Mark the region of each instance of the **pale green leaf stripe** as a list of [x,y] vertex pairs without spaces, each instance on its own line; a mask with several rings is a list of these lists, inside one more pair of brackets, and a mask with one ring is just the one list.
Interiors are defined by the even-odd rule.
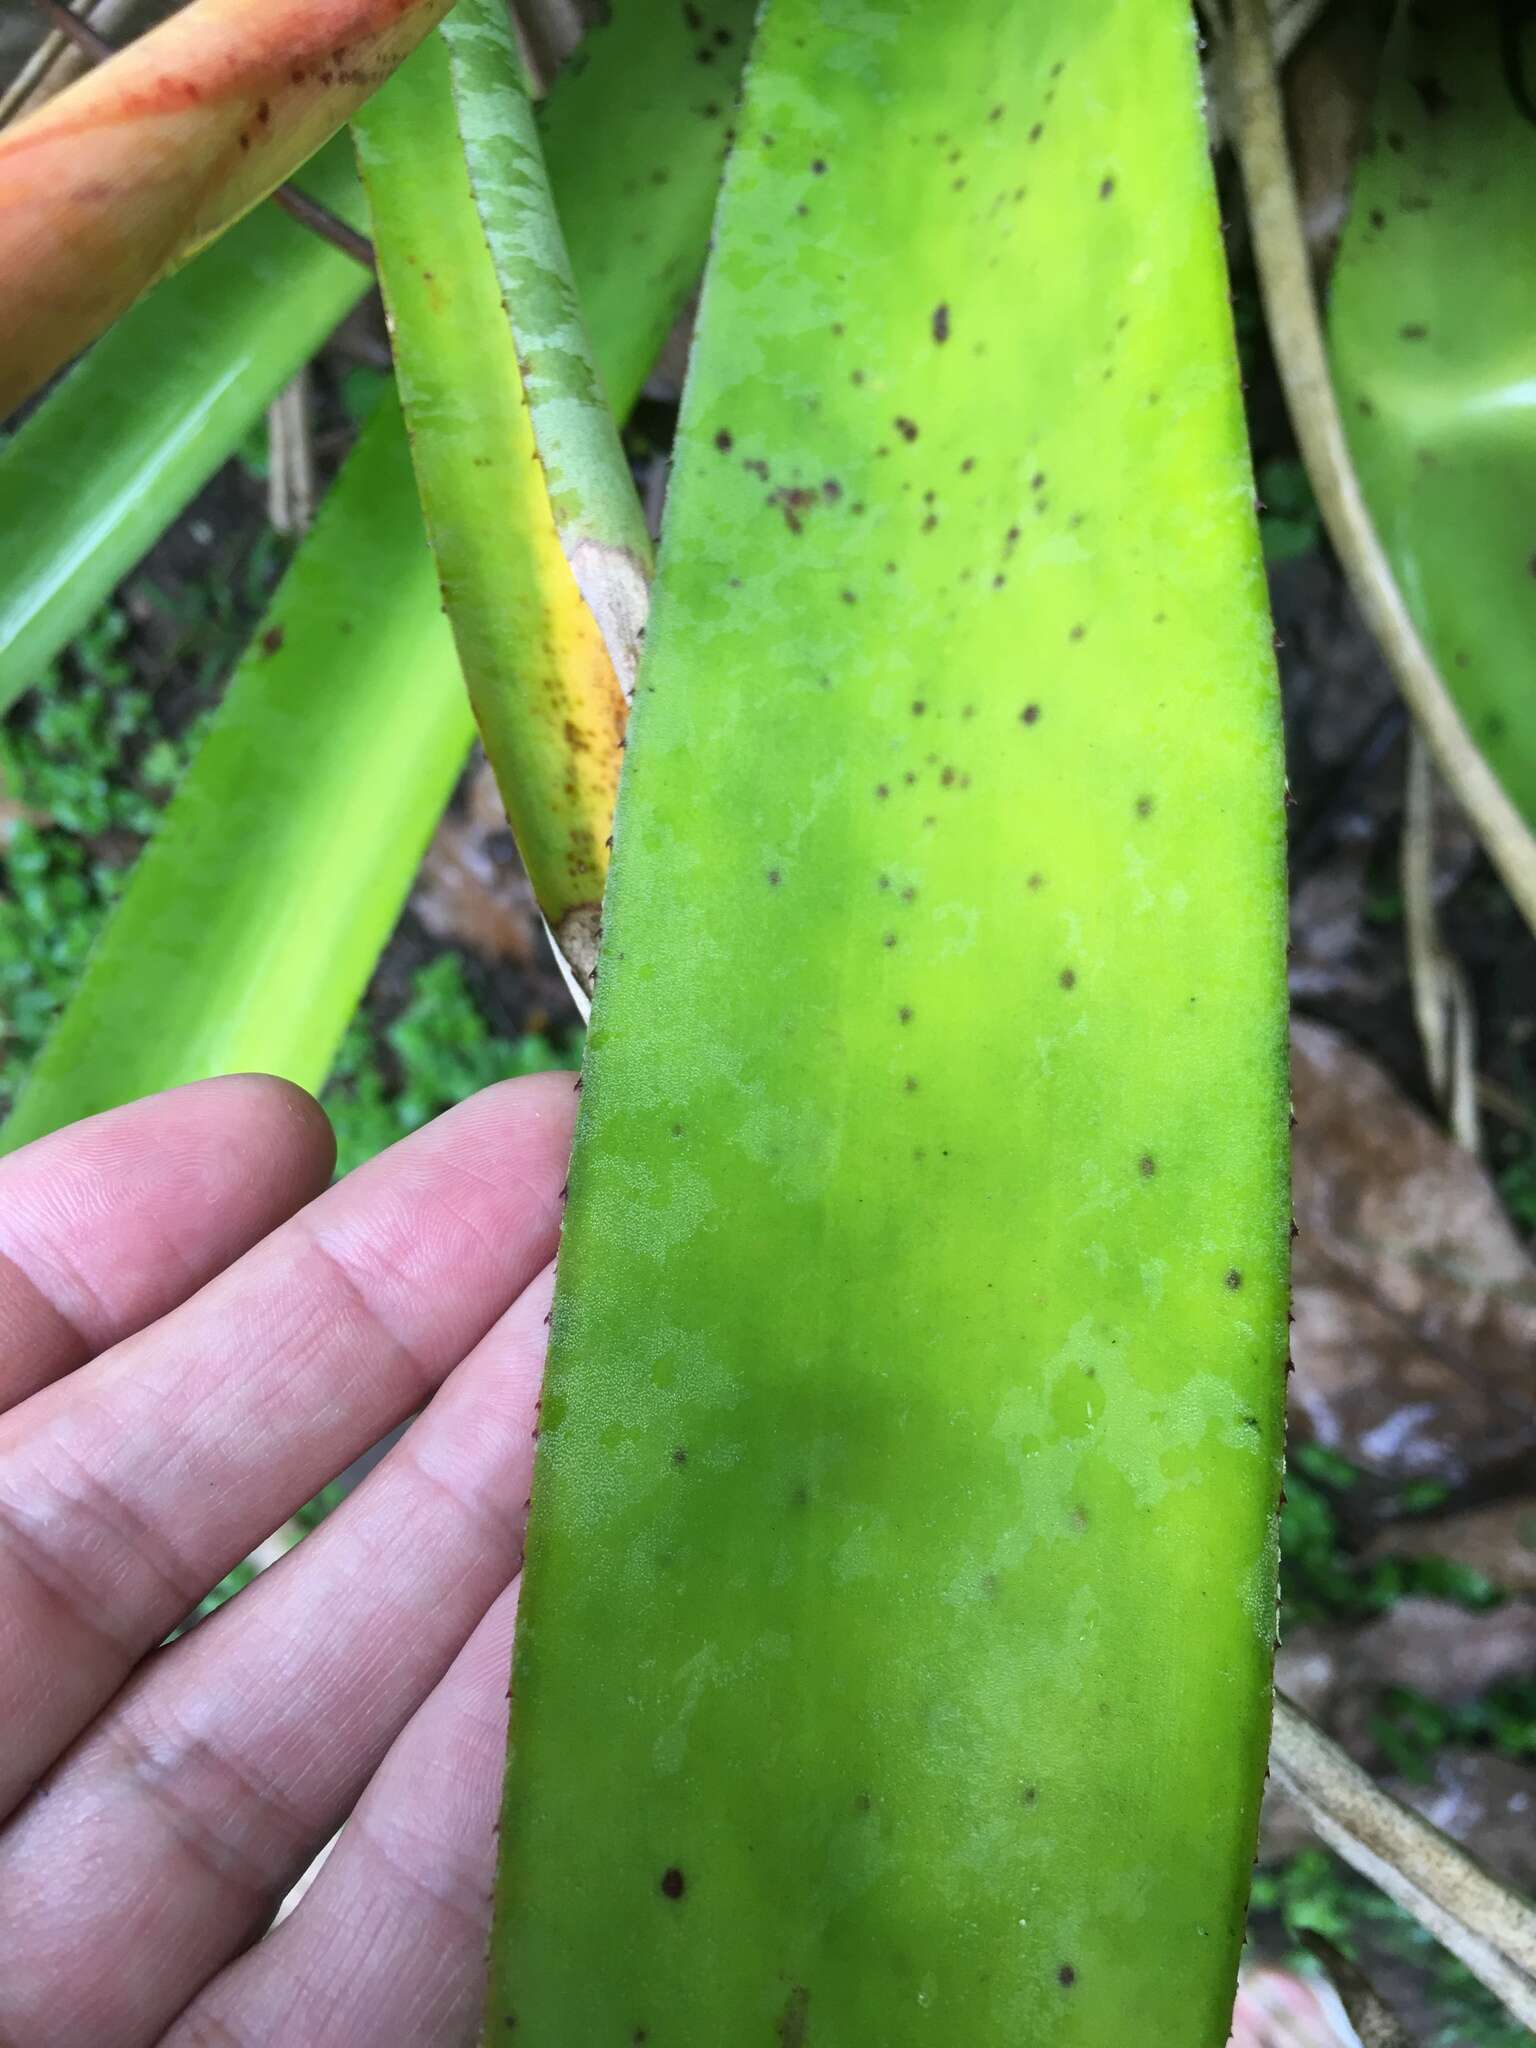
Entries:
[[557,530],[583,596],[596,617],[626,693],[630,694],[648,603],[651,545],[612,411],[600,384],[579,297],[549,182],[533,107],[503,0],[460,0],[441,31],[449,51],[452,86],[472,189],[508,320]]
[[1192,24],[1183,1],[768,0],[716,227],[624,777],[546,1381],[518,1645],[487,2037],[575,2048],[599,2042],[822,2048],[1214,2048],[1227,2037],[1267,1743],[1285,1343],[1287,1226],[1282,757],[1274,665]]

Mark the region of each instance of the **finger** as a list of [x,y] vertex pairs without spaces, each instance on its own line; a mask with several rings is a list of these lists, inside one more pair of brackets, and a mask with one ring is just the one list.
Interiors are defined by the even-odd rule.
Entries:
[[518,1568],[552,1274],[546,1273],[506,1315],[362,1487],[306,1542],[198,1629],[148,1664],[14,1820],[0,1867],[0,1915],[13,1955],[0,1996],[0,2039],[130,2043],[150,2040],[212,1973],[260,1932],[277,1901],[347,1812],[401,1729]]
[[175,1307],[324,1188],[334,1163],[334,1139],[320,1106],[296,1087],[253,1074],[199,1082],[74,1124],[0,1161],[0,1409],[7,1408]]
[[201,1594],[358,1453],[421,1404],[553,1254],[574,1096],[569,1076],[542,1076],[489,1089],[330,1190],[178,1310],[0,1421],[0,1727],[0,1811],[7,1810]]
[[203,2048],[209,2041],[247,2048],[276,2041],[324,2040],[330,2048],[371,2048],[386,2039],[402,2048],[443,2048],[475,2040],[482,2003],[499,1796],[506,1749],[507,1691],[517,1590],[514,1584],[495,1602],[448,1673],[393,1746],[299,1908],[272,1935],[215,1979],[165,2037],[164,2048]]

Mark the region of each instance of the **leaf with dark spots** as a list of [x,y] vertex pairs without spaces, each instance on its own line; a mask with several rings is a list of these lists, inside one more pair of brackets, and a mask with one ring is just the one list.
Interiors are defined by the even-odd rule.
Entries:
[[780,2048],[808,2048],[810,2036],[808,2016],[809,1992],[806,1987],[798,1986],[792,1990],[776,2023],[776,2031]]
[[675,1902],[681,1900],[686,1890],[686,1882],[683,1871],[675,1865],[664,1870],[658,1887],[667,1899]]
[[[1269,1645],[1260,1640],[1272,1467],[1283,1085],[1276,1026],[1278,863],[1249,853],[1280,821],[1273,695],[1195,54],[1186,12],[1141,0],[1135,36],[1104,33],[1092,10],[964,0],[893,36],[886,8],[765,0],[741,125],[779,131],[726,178],[679,434],[658,605],[626,781],[589,1111],[559,1282],[571,1311],[551,1359],[587,1418],[548,1448],[524,1634],[507,1979],[552,2035],[612,2043],[644,2012],[655,2036],[768,2043],[794,1990],[808,1988],[825,2040],[1022,2040],[1132,2012],[1150,2040],[1215,2035],[1257,1789]],[[1267,961],[1263,992],[1184,1012],[1181,973],[1203,988],[1232,935]],[[1084,1909],[1123,1844],[1123,1794],[1137,1798],[1137,1925]],[[689,1915],[636,1914],[670,1849],[695,1861],[714,1840],[732,1851],[690,1871]],[[1195,1379],[1263,1431],[1185,1430],[1162,1414]],[[776,496],[709,446],[720,419],[817,508]],[[1138,337],[1117,385],[1101,392],[1099,350],[1136,274]],[[1049,151],[1026,144],[1054,57],[1077,52]],[[1156,561],[1178,560],[1178,625],[1152,634]],[[1124,1654],[1153,1625],[1194,1649],[1189,1662]],[[1076,1456],[1085,1414],[1117,1431],[1112,1460]],[[1238,1765],[1190,1830],[1215,1748]],[[1167,918],[1134,913],[1187,889],[1172,970]],[[1134,827],[1133,804],[1156,774],[1160,829]],[[691,1118],[686,1160],[663,1136],[670,1101]],[[1235,1258],[1251,1277],[1223,1314],[1221,1271]],[[1148,436],[1150,383],[1179,432]],[[1053,1797],[1025,1810],[1019,1762]],[[836,176],[808,177],[816,149],[836,148]],[[762,1699],[790,1690],[763,1746]],[[744,601],[727,587],[759,549]],[[1217,1501],[1241,1498],[1241,1542]]]

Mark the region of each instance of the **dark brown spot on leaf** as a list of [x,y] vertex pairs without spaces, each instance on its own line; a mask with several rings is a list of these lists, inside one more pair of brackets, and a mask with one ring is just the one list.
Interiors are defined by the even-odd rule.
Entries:
[[664,1872],[660,1881],[660,1888],[664,1896],[673,1901],[679,1900],[684,1895],[686,1884],[683,1872],[677,1866],[671,1866]]
[[942,343],[948,340],[950,331],[949,309],[947,304],[941,303],[934,309],[931,319],[933,337],[936,343]]
[[808,2041],[808,2018],[809,1992],[805,1986],[796,1986],[791,1992],[777,2021],[776,2028],[780,2048],[805,2048]]

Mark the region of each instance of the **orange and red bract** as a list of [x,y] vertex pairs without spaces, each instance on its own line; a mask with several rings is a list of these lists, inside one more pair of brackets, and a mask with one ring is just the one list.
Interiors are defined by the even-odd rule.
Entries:
[[0,412],[8,411],[103,330],[147,287],[265,196],[342,124],[446,12],[451,0],[192,0],[192,4],[0,136]]

